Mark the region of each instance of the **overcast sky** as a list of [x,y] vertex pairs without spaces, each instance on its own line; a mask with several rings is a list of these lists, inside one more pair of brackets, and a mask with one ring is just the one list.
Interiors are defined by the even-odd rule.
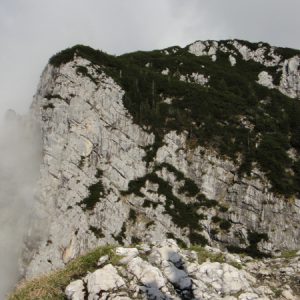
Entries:
[[30,104],[41,73],[50,56],[59,51],[75,44],[85,44],[115,54],[138,50],[148,50],[176,45],[184,46],[196,40],[239,38],[254,41],[265,41],[274,45],[300,48],[300,40],[299,36],[300,20],[299,16],[300,6],[300,0],[0,0],[0,114],[9,108],[13,108],[20,113],[26,112]]

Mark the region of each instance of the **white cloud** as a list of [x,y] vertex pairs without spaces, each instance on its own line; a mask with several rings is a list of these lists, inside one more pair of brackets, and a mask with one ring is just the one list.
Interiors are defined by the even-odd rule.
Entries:
[[28,109],[32,96],[35,91],[42,70],[50,56],[60,50],[78,43],[86,44],[96,48],[115,54],[138,50],[147,50],[175,45],[184,45],[199,39],[224,39],[236,37],[253,41],[263,40],[278,45],[300,48],[300,42],[296,35],[300,22],[297,15],[300,8],[299,0],[225,0],[151,0],[2,0],[0,4],[0,34],[1,38],[0,59],[0,115],[8,108],[13,108],[20,112],[24,112]]

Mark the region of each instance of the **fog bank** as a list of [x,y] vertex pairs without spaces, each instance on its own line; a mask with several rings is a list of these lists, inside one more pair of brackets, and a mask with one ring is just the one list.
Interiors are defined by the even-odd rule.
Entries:
[[34,192],[39,173],[40,158],[41,154],[40,147],[40,137],[38,129],[28,117],[18,117],[13,111],[9,111],[6,115],[5,120],[1,122],[0,135],[0,299],[4,299],[6,293],[11,290],[19,278],[18,263],[23,244],[23,240],[28,224],[30,217],[30,213],[34,203]]

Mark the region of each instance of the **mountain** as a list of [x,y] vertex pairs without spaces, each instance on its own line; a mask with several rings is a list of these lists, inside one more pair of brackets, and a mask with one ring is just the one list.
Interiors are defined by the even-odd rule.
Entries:
[[150,243],[171,238],[183,247],[194,245],[209,246],[262,258],[300,248],[300,159],[300,50],[274,47],[264,43],[255,44],[238,40],[221,41],[198,41],[184,48],[175,47],[149,52],[140,51],[116,57],[86,46],[78,45],[62,51],[51,58],[42,75],[38,89],[31,107],[31,114],[39,123],[42,133],[43,157],[36,195],[37,201],[23,255],[24,276],[28,279],[62,267],[78,256],[95,247],[116,243],[127,245],[144,242]]

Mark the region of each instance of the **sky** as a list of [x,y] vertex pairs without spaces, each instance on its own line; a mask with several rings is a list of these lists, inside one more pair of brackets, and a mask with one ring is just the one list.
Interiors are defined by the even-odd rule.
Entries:
[[296,48],[300,49],[300,39],[298,33],[300,26],[300,19],[298,15],[300,8],[300,0],[150,0],[0,0],[0,119],[6,110],[10,108],[14,109],[19,113],[25,113],[29,107],[38,84],[39,78],[49,58],[58,51],[77,44],[85,44],[112,54],[119,54],[139,50],[151,50],[176,45],[184,46],[197,40],[238,38],[253,41],[266,41],[273,45]]

